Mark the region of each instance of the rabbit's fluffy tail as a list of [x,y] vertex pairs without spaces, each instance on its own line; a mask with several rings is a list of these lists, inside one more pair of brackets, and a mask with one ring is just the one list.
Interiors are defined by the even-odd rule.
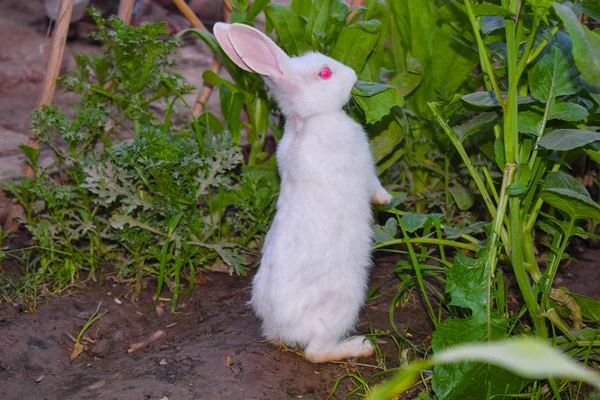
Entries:
[[307,360],[313,363],[319,363],[340,360],[355,357],[366,357],[371,355],[374,350],[373,346],[370,341],[363,336],[354,336],[345,340],[335,343],[320,342],[316,340],[311,341],[305,349],[304,354]]

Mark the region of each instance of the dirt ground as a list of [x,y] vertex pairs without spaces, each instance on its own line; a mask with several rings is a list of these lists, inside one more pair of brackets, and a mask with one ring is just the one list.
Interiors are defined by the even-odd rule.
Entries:
[[[0,398],[5,400],[32,399],[280,399],[288,398],[325,399],[338,378],[346,373],[346,367],[353,368],[353,364],[333,363],[314,365],[304,360],[298,354],[261,341],[258,322],[248,307],[250,277],[232,277],[218,272],[205,275],[209,283],[196,287],[189,296],[184,296],[177,314],[170,314],[169,303],[163,303],[158,313],[152,310],[152,289],[144,290],[138,302],[132,302],[132,287],[107,281],[103,286],[91,285],[70,296],[54,299],[38,307],[37,313],[22,313],[13,304],[0,304]],[[422,308],[412,305],[397,310],[396,319],[399,329],[408,329],[416,343],[425,340],[431,329]],[[368,333],[370,324],[379,329],[390,329],[388,317],[389,297],[384,297],[368,304],[362,315],[358,328],[359,333]],[[95,324],[84,334],[95,343],[86,340],[90,349],[70,362],[73,339],[101,303],[100,312],[107,313]],[[383,282],[385,288],[395,281],[391,274],[393,264],[382,262],[375,267],[372,283]],[[160,331],[165,333],[161,338],[132,353],[128,352],[131,344],[143,341]],[[379,344],[389,357],[391,367],[398,358],[396,347],[388,341]],[[353,386],[348,379],[339,386],[334,398],[343,398]],[[375,357],[358,360],[361,364],[377,366]],[[378,371],[371,367],[360,367],[362,373],[369,374]]]
[[[85,285],[71,295],[50,300],[38,306],[37,313],[24,313],[16,304],[0,304],[0,400],[53,399],[149,399],[326,399],[336,380],[346,374],[347,369],[357,368],[365,377],[379,371],[375,356],[349,363],[310,364],[295,353],[264,342],[260,336],[259,323],[247,306],[251,276],[240,277],[217,273],[204,274],[207,283],[196,287],[191,294],[181,299],[178,314],[171,314],[168,301],[159,305],[159,312],[151,310],[153,289],[147,288],[135,302],[132,286],[115,283],[108,277],[103,285]],[[599,250],[588,250],[578,256],[580,261],[560,269],[557,283],[573,291],[600,299],[599,281],[588,277],[598,276]],[[410,301],[407,306],[397,308],[394,319],[399,331],[406,329],[415,344],[427,343],[432,329],[423,308]],[[357,329],[359,333],[369,333],[369,325],[384,331],[390,329],[388,309],[392,298],[384,296],[366,304]],[[381,283],[380,291],[384,291],[398,281],[393,275],[393,259],[378,259],[372,272],[371,286]],[[73,347],[73,340],[101,302],[100,311],[105,316],[87,331],[83,342],[89,348],[72,362],[69,358]],[[397,367],[398,351],[390,340],[378,344],[386,355],[388,367]],[[335,400],[344,398],[354,387],[349,379],[344,379],[334,395]],[[128,352],[132,344],[141,342],[163,331],[163,336],[134,352]],[[414,398],[418,389],[402,398]]]
[[[106,279],[103,285],[84,285],[71,294],[49,300],[39,305],[36,313],[25,313],[19,304],[0,304],[0,400],[33,399],[157,399],[326,399],[338,378],[346,374],[346,368],[356,368],[366,376],[378,371],[375,357],[359,360],[360,365],[350,363],[315,365],[308,363],[295,353],[261,341],[258,322],[246,305],[252,273],[247,278],[212,273],[204,275],[208,283],[198,286],[190,295],[181,297],[178,314],[171,314],[168,302],[162,303],[158,312],[151,309],[153,289],[148,287],[135,302],[132,287]],[[49,46],[40,0],[0,0],[0,93],[0,172],[20,170],[18,145],[26,142],[31,110],[35,109]],[[580,261],[561,269],[556,283],[573,291],[600,299],[599,283],[597,278],[600,250],[585,250],[582,254],[574,255]],[[432,329],[424,312],[417,301],[395,311],[395,323],[400,330],[407,329],[414,343],[427,342]],[[210,63],[211,57],[201,46],[187,44],[180,53],[181,73],[194,84],[200,84],[201,71]],[[361,316],[358,333],[367,333],[370,325],[380,330],[390,330],[388,310],[392,298],[384,296],[367,304]],[[73,361],[69,359],[73,346],[73,340],[99,304],[104,317],[86,332],[84,339],[88,349]],[[382,291],[397,282],[393,274],[393,260],[378,258],[373,271],[371,285],[383,282]],[[72,66],[71,51],[95,51],[96,47],[84,42],[72,42],[67,49],[63,72]],[[395,367],[398,359],[397,349],[390,340],[379,345],[388,356],[388,367]],[[129,353],[130,345],[146,340],[159,332],[163,333],[161,337],[136,351]],[[336,392],[334,398],[344,398],[353,385],[346,378]],[[74,99],[58,91],[55,103],[63,106]],[[218,97],[212,96],[208,107],[218,107]]]

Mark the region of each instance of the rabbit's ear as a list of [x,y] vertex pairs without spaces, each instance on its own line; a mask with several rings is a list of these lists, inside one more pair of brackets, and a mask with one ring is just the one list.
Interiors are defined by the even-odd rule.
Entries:
[[223,22],[219,22],[214,25],[213,30],[215,36],[224,51],[229,57],[233,62],[241,68],[247,71],[254,72],[240,57],[237,53],[232,44],[229,38],[229,32],[231,25]]
[[[275,80],[279,80],[291,72],[290,59],[271,39],[261,32],[249,26],[242,24],[233,24],[229,26],[227,34],[231,46],[238,58],[232,60],[242,68],[252,71],[271,78]],[[240,60],[242,64],[238,63]]]

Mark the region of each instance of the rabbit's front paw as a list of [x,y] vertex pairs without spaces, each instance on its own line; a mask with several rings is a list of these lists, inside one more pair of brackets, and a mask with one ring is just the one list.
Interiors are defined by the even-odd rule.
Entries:
[[386,206],[390,204],[391,204],[392,199],[392,195],[391,195],[382,187],[380,187],[372,198],[371,201],[373,205],[380,206]]

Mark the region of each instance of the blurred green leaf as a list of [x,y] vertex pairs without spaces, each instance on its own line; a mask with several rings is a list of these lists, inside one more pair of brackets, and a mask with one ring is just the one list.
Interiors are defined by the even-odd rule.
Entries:
[[569,7],[563,4],[554,2],[553,5],[556,12],[563,22],[573,41],[573,57],[578,68],[586,82],[593,86],[600,86],[600,36],[591,32],[586,26],[582,25],[577,16]]

